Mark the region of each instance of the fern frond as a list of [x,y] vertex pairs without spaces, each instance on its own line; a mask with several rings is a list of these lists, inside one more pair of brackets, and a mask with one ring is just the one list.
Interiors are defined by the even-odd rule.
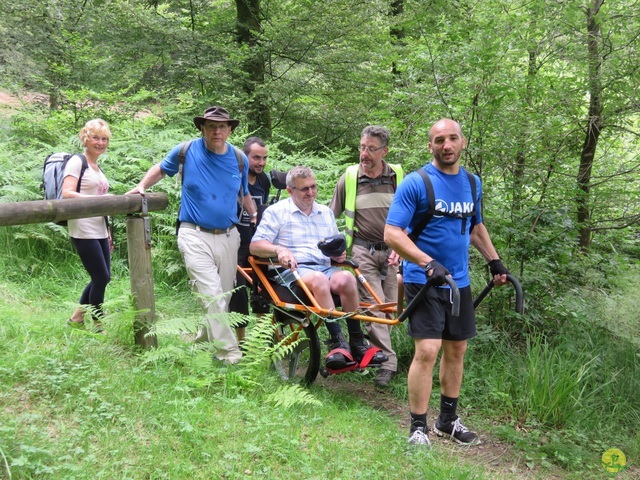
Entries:
[[147,350],[141,354],[142,363],[146,365],[151,364],[155,364],[161,362],[182,363],[189,357],[190,353],[183,348],[173,345],[167,345],[162,348]]
[[187,333],[195,334],[201,324],[201,318],[191,317],[177,317],[174,318],[158,321],[149,328],[149,333],[155,335],[180,335]]
[[290,408],[296,405],[301,405],[322,406],[322,402],[316,398],[306,389],[296,384],[287,384],[279,387],[275,392],[268,395],[264,398],[267,402],[272,403],[277,407],[282,407],[286,409]]

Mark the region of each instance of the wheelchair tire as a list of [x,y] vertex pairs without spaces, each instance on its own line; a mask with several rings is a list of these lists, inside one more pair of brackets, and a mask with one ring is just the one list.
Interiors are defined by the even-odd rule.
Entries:
[[[277,327],[273,340],[274,345],[279,344],[284,341],[289,343],[298,342],[283,356],[273,360],[273,366],[280,377],[284,380],[309,386],[316,380],[320,368],[321,354],[320,340],[314,325],[311,321],[305,325],[293,318],[276,310],[274,317]],[[295,338],[287,340],[287,336],[294,332]]]

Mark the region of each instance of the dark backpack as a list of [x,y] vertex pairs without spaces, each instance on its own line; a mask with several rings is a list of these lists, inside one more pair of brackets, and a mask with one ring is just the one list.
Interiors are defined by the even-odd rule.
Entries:
[[451,218],[457,218],[462,220],[461,234],[464,234],[466,230],[466,219],[471,217],[471,231],[476,223],[475,217],[477,212],[476,207],[477,200],[476,195],[476,180],[474,175],[466,170],[462,169],[468,176],[471,188],[474,207],[471,212],[461,213],[444,212],[436,210],[435,199],[435,195],[432,183],[424,168],[420,168],[418,171],[424,182],[427,193],[429,208],[426,213],[408,236],[416,244],[420,235],[435,213]]
[[[44,196],[45,200],[54,200],[62,198],[62,187],[64,179],[64,171],[69,159],[75,155],[64,152],[50,154],[46,157],[43,168],[43,179],[40,188],[44,190]],[[76,154],[82,159],[82,166],[76,190],[76,192],[80,192],[81,180],[88,166],[86,158],[83,154]]]
[[[178,170],[178,175],[182,183],[182,176],[183,166],[185,162],[186,155],[191,145],[195,140],[191,140],[180,143],[180,148],[178,154],[179,165]],[[244,170],[244,165],[243,154],[241,150],[234,146],[232,146],[238,163],[238,167],[241,178]],[[238,202],[241,207],[242,203],[242,184],[240,190],[238,194]],[[180,220],[178,218],[176,221],[176,234],[177,236],[180,224]],[[179,209],[178,214],[179,216]]]

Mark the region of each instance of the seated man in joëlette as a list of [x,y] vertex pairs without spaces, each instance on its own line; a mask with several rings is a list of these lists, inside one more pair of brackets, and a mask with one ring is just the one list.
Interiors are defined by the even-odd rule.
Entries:
[[[339,233],[333,213],[329,208],[316,202],[317,188],[315,175],[309,167],[298,166],[289,171],[286,179],[287,191],[291,196],[271,206],[265,210],[250,245],[251,254],[258,257],[277,257],[279,264],[286,268],[277,279],[278,283],[288,286],[295,282],[293,271],[297,271],[322,308],[335,309],[332,293],[338,295],[344,312],[355,312],[359,305],[356,279],[350,272],[331,266],[331,261],[342,262],[346,259],[346,250],[337,256],[327,257],[318,249],[318,243],[323,239]],[[359,321],[347,319],[349,342],[344,339],[339,322],[325,322],[331,338],[330,352],[325,359],[327,369],[336,371],[346,369],[355,364],[353,360],[359,363],[372,346],[366,341]],[[369,362],[369,366],[378,366],[387,360],[386,355],[378,351]]]

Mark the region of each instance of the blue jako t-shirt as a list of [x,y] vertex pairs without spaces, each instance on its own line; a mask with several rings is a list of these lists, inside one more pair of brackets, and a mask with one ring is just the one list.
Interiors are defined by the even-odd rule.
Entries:
[[[468,271],[471,217],[467,219],[465,233],[461,233],[463,220],[435,214],[418,238],[417,246],[423,251],[446,267],[451,273],[459,288],[471,285]],[[418,172],[412,172],[399,185],[389,210],[387,224],[411,231],[428,210],[429,205],[426,188],[422,178]],[[424,168],[431,180],[434,188],[436,210],[462,213],[472,211],[474,206],[470,182],[467,173],[462,169],[455,175],[443,173],[431,164],[427,164]],[[405,260],[403,264],[403,282],[423,284],[426,282],[426,275],[422,267]],[[476,203],[480,205],[482,190],[480,179],[476,176]],[[477,225],[483,221],[478,207],[475,218]]]

